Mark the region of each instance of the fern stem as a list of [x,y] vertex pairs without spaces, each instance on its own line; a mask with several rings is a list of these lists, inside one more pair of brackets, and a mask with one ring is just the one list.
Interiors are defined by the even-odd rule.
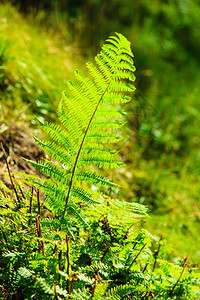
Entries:
[[184,260],[183,264],[182,271],[178,279],[171,290],[169,296],[170,294],[170,298],[171,297],[173,293],[175,288],[179,282],[184,272],[187,265],[187,256]]
[[42,234],[40,222],[39,217],[36,216],[36,223],[38,236],[38,242],[39,252],[40,254],[41,249],[44,256],[45,255],[44,248],[44,244],[42,240],[40,244],[40,240],[39,239],[41,239],[43,237]]
[[143,275],[144,274],[149,264],[149,263],[148,261],[145,265],[145,266],[142,271]]
[[37,190],[37,199],[38,209],[38,213],[40,219],[41,216],[41,212],[40,199],[39,190]]
[[70,271],[69,267],[70,269],[69,253],[69,245],[71,237],[66,235],[66,243],[67,249],[66,253],[67,263],[67,276],[68,274],[67,283],[67,290],[69,293],[69,272],[70,274],[69,269]]
[[105,251],[104,252],[104,253],[101,259],[101,261],[102,263],[106,255],[109,251],[109,247],[107,246]]
[[96,272],[95,270],[94,276],[95,280],[94,285],[92,289],[92,293],[91,291],[92,294],[92,298],[94,295],[95,291],[98,279],[98,275],[99,271],[98,269]]
[[12,213],[11,212],[11,217],[14,223],[13,224],[16,231],[17,233],[18,231],[17,226],[16,226],[14,217]]
[[146,286],[149,292],[149,294],[151,297],[151,299],[154,299],[156,296],[150,288],[148,284],[146,284]]
[[153,272],[154,272],[156,265],[157,261],[161,246],[161,243],[160,243],[162,240],[162,235],[159,242],[159,244],[158,248],[155,252],[155,259],[153,267]]
[[102,248],[106,241],[105,239],[104,239],[101,244],[99,248],[99,250],[100,252]]
[[143,250],[147,244],[146,242],[139,251],[130,265],[127,271],[128,273],[130,269],[133,264],[134,263],[135,263],[138,257]]
[[29,219],[28,224],[30,227],[31,221],[31,216],[32,210],[32,206],[33,194],[34,188],[32,187],[30,200],[29,209],[30,216]]
[[[76,275],[73,275],[72,278],[70,285],[69,291],[69,295],[73,294],[72,293],[73,287],[73,285],[76,279]],[[68,299],[70,299],[69,297]]]
[[10,247],[9,247],[6,235],[2,229],[1,230],[3,235],[4,241],[5,239],[6,246],[9,251],[11,251]]
[[[61,259],[62,255],[62,251],[61,249],[58,255],[58,259],[59,263],[58,270],[61,271]],[[60,272],[58,275],[58,282],[60,282]]]
[[139,237],[139,239],[135,242],[133,247],[132,250],[134,250],[136,246],[139,242],[141,239],[141,237]]
[[18,200],[14,202],[16,203],[18,210],[20,207],[20,200],[16,189],[13,181],[12,176],[9,165],[7,160],[6,153],[3,146],[3,144],[1,141],[1,147],[4,155],[7,168],[8,172],[12,187],[15,193],[17,199]]
[[56,252],[57,248],[57,244],[55,244],[53,251],[53,256]]
[[[138,241],[137,239],[133,246],[132,250],[134,250],[136,246],[139,242],[141,239],[141,237],[139,237]],[[127,261],[128,262],[131,257],[131,253],[133,252],[130,252],[128,256]]]
[[64,218],[69,200],[71,190],[73,182],[73,178],[75,173],[76,168],[80,154],[88,132],[93,119],[100,104],[102,100],[102,99],[106,92],[109,86],[110,85],[108,85],[102,95],[96,106],[96,107],[89,121],[88,125],[86,129],[81,143],[77,154],[73,169],[68,191],[65,204],[65,208],[63,212],[63,218]]
[[41,246],[39,238],[40,238],[39,227],[39,221],[37,216],[35,217],[36,219],[36,224],[38,239],[38,248],[39,254],[41,251]]
[[27,199],[26,198],[24,194],[20,185],[20,183],[19,185],[14,175],[13,173],[12,175],[13,177],[16,183],[16,184],[18,187],[21,193],[23,199]]
[[55,299],[58,300],[59,299],[57,294],[55,282],[53,285],[54,289]]

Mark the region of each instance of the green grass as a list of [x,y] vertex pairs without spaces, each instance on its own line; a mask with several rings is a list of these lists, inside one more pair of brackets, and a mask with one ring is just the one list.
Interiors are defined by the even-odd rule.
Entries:
[[47,30],[36,21],[35,22],[28,20],[23,17],[9,4],[0,4],[0,57],[1,67],[0,71],[1,99],[0,109],[3,111],[4,119],[20,118],[30,121],[33,125],[35,124],[34,113],[38,114],[40,118],[44,117],[49,118],[54,117],[55,111],[62,92],[65,88],[66,82],[79,59],[78,50],[65,41],[69,38],[67,30],[62,35],[58,32],[47,33]]
[[[163,236],[172,246],[172,255],[183,257],[188,255],[192,262],[199,262],[199,226],[200,210],[199,203],[200,181],[200,159],[199,122],[200,118],[199,101],[200,94],[199,81],[199,66],[195,58],[184,49],[181,43],[178,43],[174,36],[167,37],[169,33],[165,27],[162,28],[163,36],[157,30],[157,22],[146,22],[142,29],[136,23],[134,28],[129,28],[128,34],[132,36],[136,57],[138,73],[138,88],[140,92],[140,81],[145,90],[144,97],[139,95],[133,106],[127,106],[129,125],[129,131],[124,133],[127,137],[126,143],[121,152],[123,159],[127,162],[128,168],[119,170],[115,182],[122,184],[121,197],[129,201],[133,200],[148,205],[151,211],[149,220],[143,225],[153,234]],[[1,99],[0,106],[2,121],[8,124],[12,119],[29,121],[33,127],[36,123],[34,114],[46,119],[54,119],[56,108],[62,92],[75,67],[81,65],[82,59],[76,47],[70,44],[70,35],[65,24],[59,27],[65,28],[60,32],[40,25],[39,20],[24,19],[10,4],[0,4],[0,95]],[[163,45],[170,41],[170,48],[159,47],[161,40],[161,36],[164,40]],[[167,14],[175,14],[175,10],[171,11],[166,11],[166,5],[163,4]],[[193,16],[197,21],[197,12]],[[145,110],[141,109],[143,101]],[[149,103],[153,108],[149,107],[145,102]],[[196,35],[196,29],[194,29],[194,38]],[[139,126],[136,125],[139,118]],[[186,60],[186,65],[182,64]]]

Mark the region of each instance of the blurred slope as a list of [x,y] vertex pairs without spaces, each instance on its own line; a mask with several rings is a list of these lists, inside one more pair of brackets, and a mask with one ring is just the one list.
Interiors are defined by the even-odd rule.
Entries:
[[45,116],[49,119],[53,118],[60,97],[70,73],[74,70],[74,63],[76,59],[77,53],[66,41],[68,36],[67,30],[65,33],[65,40],[59,33],[55,34],[48,33],[41,26],[32,24],[20,15],[14,7],[8,3],[0,6],[0,95],[1,99],[0,104],[1,116],[3,111],[4,118],[16,118],[28,120],[34,125],[36,120],[33,120],[33,113],[37,113],[41,117]]
[[[83,28],[89,28],[85,32],[85,43],[91,43],[106,36],[112,31],[119,31],[126,35],[132,42],[133,52],[135,56],[137,87],[134,101],[127,106],[127,114],[129,129],[124,128],[127,139],[126,144],[121,153],[129,168],[119,170],[117,183],[120,180],[122,197],[130,201],[136,201],[146,204],[151,210],[150,216],[153,217],[145,225],[153,234],[163,235],[173,246],[173,254],[183,256],[189,255],[195,261],[199,262],[200,230],[200,205],[199,201],[200,187],[200,136],[199,132],[200,124],[200,41],[199,37],[200,27],[200,10],[199,1],[195,0],[175,1],[150,1],[111,0],[108,6],[106,1],[88,1],[82,16],[85,21]],[[96,15],[96,22],[87,22],[88,14],[92,14],[90,21]]]
[[[119,182],[122,186],[120,193],[123,198],[129,201],[136,201],[146,204],[151,210],[151,218],[145,225],[153,234],[162,235],[173,245],[173,255],[182,256],[189,255],[194,261],[199,262],[200,228],[200,207],[199,203],[200,183],[200,84],[199,61],[200,45],[198,36],[200,28],[200,9],[197,1],[148,1],[112,0],[108,6],[106,1],[83,1],[76,6],[77,15],[73,16],[73,29],[70,33],[79,40],[79,46],[88,56],[92,48],[95,55],[99,40],[104,40],[113,31],[119,31],[126,35],[132,42],[137,70],[137,89],[134,101],[127,106],[127,115],[129,127],[124,128],[126,139],[121,152],[122,158],[127,164],[127,169],[119,169],[115,182]],[[62,35],[57,31],[47,34],[42,26],[29,24],[9,4],[0,7],[1,37],[0,51],[1,73],[0,84],[1,106],[3,102],[3,116],[16,117],[30,120],[34,126],[33,113],[37,113],[40,117],[53,118],[58,100],[71,71],[75,69],[74,63],[81,60],[74,48],[67,47]],[[51,28],[52,15],[45,14],[44,20]],[[65,28],[66,24],[61,22],[61,27]],[[66,40],[69,34],[66,30]]]

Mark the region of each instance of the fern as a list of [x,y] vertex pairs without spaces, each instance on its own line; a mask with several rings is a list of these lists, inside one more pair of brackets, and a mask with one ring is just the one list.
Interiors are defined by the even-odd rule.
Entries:
[[135,286],[133,286],[126,284],[128,285],[121,285],[110,290],[108,294],[108,299],[111,300],[120,300],[124,298],[122,297],[124,297],[134,292],[135,292]]
[[42,128],[48,135],[50,139],[46,142],[35,138],[36,142],[53,158],[57,160],[62,166],[59,166],[47,160],[36,162],[28,161],[40,171],[44,172],[52,180],[36,179],[29,179],[33,184],[40,189],[47,195],[47,199],[53,211],[64,218],[66,212],[75,216],[84,223],[84,220],[76,204],[77,200],[87,205],[96,203],[88,191],[83,190],[79,183],[86,182],[108,186],[113,186],[115,185],[94,171],[85,170],[87,166],[92,166],[114,168],[123,165],[115,159],[116,152],[108,147],[109,143],[117,142],[120,138],[118,133],[119,129],[124,123],[124,119],[123,114],[120,110],[120,105],[127,102],[131,99],[126,92],[133,92],[135,89],[132,83],[135,79],[134,73],[135,69],[133,65],[133,55],[130,48],[130,44],[125,37],[117,33],[109,38],[99,54],[95,58],[95,63],[87,63],[87,68],[90,75],[86,76],[79,71],[75,71],[76,81],[69,81],[67,92],[63,92],[58,112],[61,125],[56,125],[52,123],[41,123]]
[[[108,39],[94,63],[87,63],[89,73],[88,78],[76,70],[75,74],[77,81],[68,83],[68,92],[64,92],[59,107],[60,124],[40,123],[49,138],[46,142],[36,139],[37,143],[54,158],[54,162],[47,159],[37,162],[30,161],[30,163],[49,178],[39,178],[27,175],[27,181],[46,194],[45,202],[41,201],[39,192],[35,193],[33,188],[29,191],[24,191],[20,206],[15,200],[16,193],[0,183],[0,298],[1,299],[92,299],[96,300],[139,299],[200,299],[199,280],[200,276],[196,269],[191,266],[187,258],[175,264],[166,260],[170,256],[169,247],[165,241],[154,236],[144,229],[139,232],[135,224],[146,216],[147,210],[142,204],[127,203],[110,197],[110,188],[118,186],[96,172],[97,167],[117,167],[121,165],[115,158],[116,152],[108,145],[120,139],[119,129],[124,123],[124,114],[119,105],[130,100],[126,93],[134,90],[132,83],[135,77],[130,43],[119,33]],[[104,195],[89,189],[89,185],[99,185],[100,192],[105,188],[109,188],[109,192]],[[19,185],[21,194],[23,189]]]

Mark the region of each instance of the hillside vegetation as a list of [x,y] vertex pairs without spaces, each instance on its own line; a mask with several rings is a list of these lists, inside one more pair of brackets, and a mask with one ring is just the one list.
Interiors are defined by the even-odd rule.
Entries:
[[[153,16],[157,16],[163,12],[169,20],[178,12],[173,5],[169,6],[163,4],[157,7],[153,5],[141,27],[136,22],[127,33],[133,38],[133,48],[136,64],[137,89],[134,102],[127,107],[129,126],[130,130],[127,134],[127,147],[123,147],[122,154],[128,166],[128,170],[119,169],[119,175],[122,187],[121,192],[122,196],[129,201],[135,200],[147,205],[155,216],[147,222],[147,228],[155,230],[154,234],[163,235],[173,244],[177,244],[173,246],[175,255],[190,255],[195,261],[199,255],[196,245],[199,240],[199,164],[199,122],[200,118],[199,103],[199,75],[197,71],[198,64],[197,57],[175,36],[168,36],[168,28],[165,23],[157,30],[158,20],[153,22]],[[13,6],[7,4],[1,6],[1,29],[0,33],[1,43],[1,101],[2,121],[8,123],[13,119],[19,121],[28,120],[31,124],[36,125],[35,114],[42,120],[55,118],[55,112],[61,93],[66,87],[66,83],[72,72],[81,60],[75,47],[68,42],[70,37],[65,24],[61,33],[45,27],[40,16],[32,22],[29,14],[28,20],[19,14]],[[199,8],[192,7],[188,12],[182,15],[182,21],[194,31],[189,38],[195,38],[197,28],[193,28],[188,19],[191,15],[194,22]],[[123,26],[122,32],[128,30]],[[168,48],[163,46],[168,43]],[[181,28],[178,23],[176,27]]]
[[[156,26],[160,23],[156,17],[153,23],[153,16],[157,16],[161,13],[165,14],[169,21],[178,11],[172,6],[162,5],[152,7],[142,25],[136,23],[129,29],[133,42],[137,71],[137,89],[134,103],[127,108],[130,127],[127,137],[127,148],[121,151],[127,162],[129,171],[119,170],[122,187],[122,195],[129,201],[133,199],[149,206],[154,216],[146,225],[160,235],[164,234],[172,244],[175,239],[174,250],[176,254],[187,254],[196,259],[199,255],[196,244],[199,239],[199,206],[198,202],[199,192],[199,124],[200,117],[199,104],[199,75],[197,71],[198,62],[193,50],[188,51],[186,46],[177,39],[172,29],[169,37],[168,28],[164,22],[157,31]],[[66,83],[70,74],[80,60],[77,49],[67,43],[68,34],[67,26],[63,24],[63,34],[50,30],[41,25],[40,17],[33,22],[30,17],[28,21],[19,14],[14,7],[7,4],[1,6],[1,29],[0,33],[1,43],[1,101],[2,121],[8,123],[13,119],[18,121],[29,120],[31,124],[36,125],[35,114],[41,119],[45,118],[50,119],[55,117],[55,110],[62,91],[66,88]],[[197,28],[191,28],[192,22],[196,20],[198,13],[198,7],[191,7],[187,14],[180,11],[184,26],[190,26],[192,32],[190,39],[195,38]],[[180,28],[179,24],[174,22],[174,27]],[[122,32],[127,31],[126,27],[122,27]],[[192,20],[187,19],[192,16]],[[168,47],[163,46],[168,43]]]
[[41,119],[45,116],[50,119],[54,116],[58,101],[65,86],[70,73],[74,70],[76,64],[79,60],[77,49],[69,45],[66,41],[68,37],[67,31],[65,31],[65,36],[58,33],[48,33],[42,25],[39,26],[40,22],[39,19],[34,25],[31,21],[31,16],[29,16],[29,21],[19,14],[17,10],[8,3],[5,5],[1,4],[0,9],[0,53],[1,73],[0,82],[1,110],[3,114],[3,121],[14,119],[19,121],[26,120],[35,126],[34,114],[37,114]]
[[[122,1],[112,0],[109,7],[105,1],[89,1],[78,3],[52,1],[40,3],[35,7],[33,2],[27,10],[21,5],[21,12],[7,1],[0,5],[0,139],[4,144],[5,151],[12,170],[33,174],[31,167],[18,161],[17,156],[24,156],[29,159],[36,160],[44,156],[31,139],[18,151],[21,141],[27,134],[45,136],[42,132],[36,117],[42,122],[45,120],[57,122],[57,109],[63,90],[67,90],[67,82],[73,75],[73,71],[77,68],[84,72],[83,62],[87,61],[100,47],[102,43],[112,32],[119,31],[130,40],[136,67],[136,90],[132,101],[124,105],[127,124],[122,130],[123,139],[115,146],[121,159],[126,165],[115,170],[104,170],[103,174],[121,186],[113,189],[104,190],[105,196],[112,199],[145,205],[148,210],[148,216],[142,212],[142,217],[133,216],[141,222],[135,222],[132,243],[136,243],[138,238],[137,234],[142,229],[145,233],[140,242],[137,252],[147,243],[149,253],[153,252],[150,262],[153,266],[153,256],[157,260],[156,252],[160,244],[164,247],[160,254],[160,259],[164,257],[170,261],[179,265],[173,280],[178,280],[181,269],[186,267],[188,260],[192,266],[199,267],[200,258],[200,207],[199,203],[200,183],[200,138],[199,134],[200,120],[200,86],[199,61],[200,44],[198,36],[200,28],[200,9],[197,1],[157,1],[150,5],[147,0],[132,4],[132,14],[130,10],[130,0]],[[14,195],[7,174],[4,154],[0,149],[0,175],[3,183],[0,187],[2,200],[8,194],[9,202]],[[114,233],[116,229],[117,241],[122,247],[121,234],[126,234],[128,224],[122,229],[114,225],[117,220],[117,210],[115,206],[115,216],[108,221]],[[94,241],[74,229],[74,233],[88,239],[85,246],[76,251],[88,251]],[[101,229],[110,231],[104,218],[101,222]],[[80,260],[85,267],[86,258],[73,256],[74,261]],[[98,225],[93,223],[90,232],[97,239],[95,231]],[[94,283],[90,279],[81,277],[85,285]],[[16,222],[18,228],[22,219],[20,214]],[[99,254],[104,254],[99,240]],[[29,223],[29,214],[22,221]],[[30,199],[30,192],[25,187],[25,192]],[[26,210],[28,202],[22,201]],[[25,278],[31,278],[31,274],[26,273]],[[44,228],[51,226],[44,222]],[[37,194],[33,198],[37,204]],[[19,146],[13,147],[19,140]],[[103,269],[101,276],[106,276]],[[189,280],[188,273],[184,280]],[[124,213],[120,209],[119,216]],[[92,216],[94,212],[86,212]],[[109,264],[110,272],[114,272]],[[38,209],[35,204],[35,214]],[[57,227],[53,229],[56,235]],[[13,260],[8,255],[7,260]],[[122,280],[119,284],[127,283]],[[95,184],[92,191],[96,191]],[[56,292],[51,290],[50,294]]]

